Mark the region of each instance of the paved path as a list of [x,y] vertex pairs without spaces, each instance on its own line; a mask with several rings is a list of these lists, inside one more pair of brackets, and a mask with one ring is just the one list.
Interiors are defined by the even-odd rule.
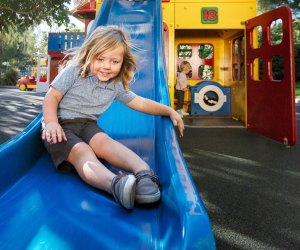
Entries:
[[27,91],[22,92],[15,88],[5,88],[1,87],[0,90],[0,144],[6,141],[21,132],[42,110],[42,101],[45,93],[39,93]]
[[[291,148],[286,148],[280,144],[252,133],[243,128],[201,128],[187,127],[184,136],[179,142],[193,178],[208,211],[216,238],[218,249],[300,249],[300,148],[299,139],[300,131],[298,135],[298,144]],[[0,89],[0,143],[4,142],[23,130],[41,110],[41,105],[44,94],[38,94],[34,92],[21,92],[15,89]],[[298,132],[300,121],[300,103],[297,108]]]

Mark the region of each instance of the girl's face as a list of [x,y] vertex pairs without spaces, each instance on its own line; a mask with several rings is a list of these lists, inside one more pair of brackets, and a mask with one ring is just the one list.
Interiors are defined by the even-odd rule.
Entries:
[[191,69],[189,67],[185,67],[182,71],[184,72],[182,73],[188,74],[189,73]]
[[100,54],[93,59],[91,63],[91,71],[100,81],[105,82],[117,76],[119,73],[121,69],[123,61],[124,53],[124,48],[120,46],[112,50],[104,52],[105,53]]

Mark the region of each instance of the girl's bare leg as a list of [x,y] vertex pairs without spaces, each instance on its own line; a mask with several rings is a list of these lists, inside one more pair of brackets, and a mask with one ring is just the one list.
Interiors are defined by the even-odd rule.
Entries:
[[111,193],[111,182],[115,174],[110,171],[98,160],[90,146],[87,144],[82,142],[75,145],[72,149],[68,156],[67,161],[71,163],[75,168],[79,175],[85,182],[94,187],[103,190],[108,191],[106,192]]
[[89,144],[92,149],[98,157],[104,159],[113,165],[117,167],[131,172],[135,174],[143,170],[149,170],[150,168],[148,164],[144,161],[135,153],[131,150],[125,146],[109,137],[106,133],[101,132],[94,135],[92,139],[90,140]]

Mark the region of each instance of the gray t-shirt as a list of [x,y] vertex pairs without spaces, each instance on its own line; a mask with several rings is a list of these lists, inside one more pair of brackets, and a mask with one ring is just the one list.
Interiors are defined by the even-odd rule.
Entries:
[[90,72],[86,78],[79,77],[80,67],[75,65],[69,65],[58,74],[51,84],[56,89],[62,93],[63,97],[58,107],[58,118],[68,119],[79,118],[90,118],[96,120],[111,104],[115,99],[124,104],[128,103],[136,97],[136,94],[131,91],[126,91],[122,83],[121,82],[113,83],[109,81],[107,82],[101,82]]

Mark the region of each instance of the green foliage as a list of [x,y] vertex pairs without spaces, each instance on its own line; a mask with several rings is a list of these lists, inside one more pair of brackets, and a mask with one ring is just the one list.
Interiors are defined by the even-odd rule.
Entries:
[[40,53],[47,54],[48,52],[48,32],[44,31],[43,30],[41,37],[41,38],[36,44],[36,51]]
[[6,71],[10,70],[10,67],[17,68],[24,67],[25,65],[29,65],[36,64],[35,54],[37,50],[35,46],[35,42],[36,38],[34,33],[32,29],[23,32],[19,30],[14,26],[10,26],[8,29],[8,32],[0,32],[0,83],[7,84],[7,82],[3,80],[5,77]]
[[10,68],[5,72],[3,81],[5,84],[6,85],[14,85],[12,86],[16,85],[17,80],[19,77],[19,71],[15,68],[12,67]]
[[295,77],[296,81],[300,82],[300,18],[296,19],[295,19],[293,23],[294,33],[294,46],[295,64]]
[[295,97],[298,99],[300,99],[300,82],[297,82],[296,85]]
[[65,29],[65,32],[83,32],[77,27],[75,27],[77,26],[73,23],[70,24],[69,23]]
[[69,12],[68,8],[66,4],[70,3],[70,0],[50,0],[52,1],[44,0],[1,0],[0,5],[0,30],[7,32],[10,26],[17,26],[21,30],[25,30],[30,27],[34,25],[39,25],[44,20],[50,27],[52,23],[57,23],[58,25],[67,24],[69,21]]
[[295,15],[299,14],[300,10],[300,0],[257,0],[258,8],[258,12],[261,13],[274,9],[281,6],[286,5],[290,7]]
[[4,62],[7,61],[12,65],[17,66],[18,62],[22,62],[25,64],[32,64],[34,61],[34,54],[36,50],[35,43],[36,38],[34,33],[31,29],[23,32],[19,31],[14,27],[10,27],[8,33],[0,33],[1,44],[0,45],[0,54],[1,56],[0,61]]

